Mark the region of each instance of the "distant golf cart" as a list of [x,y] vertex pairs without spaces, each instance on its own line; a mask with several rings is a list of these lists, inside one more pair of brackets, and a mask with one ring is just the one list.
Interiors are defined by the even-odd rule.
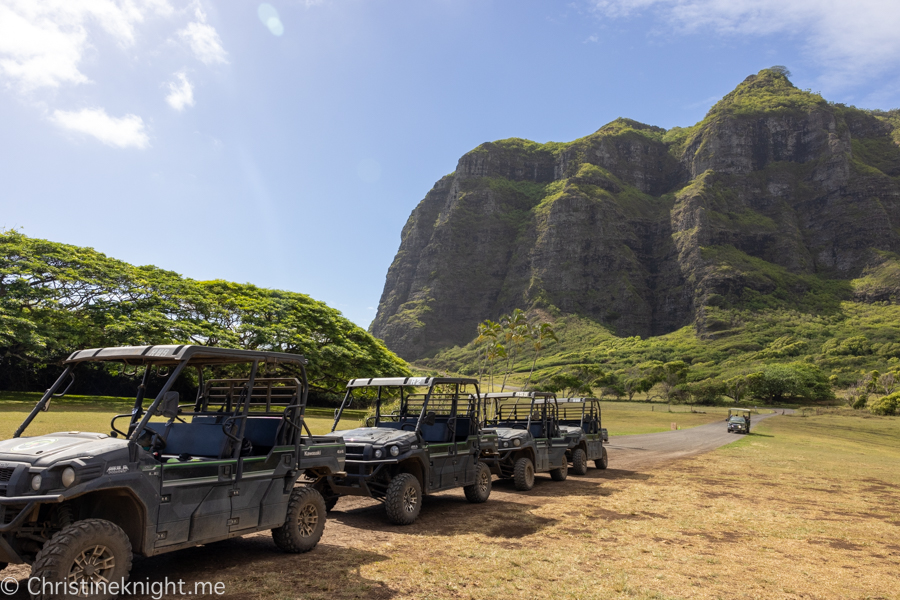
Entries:
[[731,408],[727,418],[727,433],[749,434],[750,430],[751,416],[751,409]]
[[[303,419],[307,400],[306,359],[300,355],[185,345],[95,348],[72,353],[65,362],[65,371],[39,401],[11,439],[0,441],[0,570],[10,563],[32,563],[32,575],[40,581],[66,584],[67,593],[112,599],[117,593],[103,586],[127,581],[134,554],[151,556],[271,529],[277,547],[296,554],[315,548],[325,524],[325,502],[311,484],[344,468],[344,443],[339,437],[311,436]],[[130,412],[113,417],[110,433],[66,431],[31,437],[21,436],[34,419],[50,408],[51,398],[63,397],[83,371],[90,378],[92,366],[109,369],[121,365],[121,377],[133,378],[137,396]],[[195,397],[182,404],[178,390],[196,392]],[[57,598],[56,593],[34,597]]]
[[564,481],[568,472],[568,441],[559,428],[557,401],[555,395],[549,392],[509,392],[485,394],[485,433],[495,433],[497,437],[496,447],[489,452],[487,447],[483,448],[482,460],[490,466],[491,472],[502,478],[513,478],[517,490],[526,491],[534,487],[535,473],[549,472],[553,481]]
[[[342,495],[368,496],[384,502],[387,515],[391,522],[401,525],[412,524],[420,514],[423,495],[463,486],[467,500],[473,503],[485,502],[491,493],[491,474],[487,465],[479,460],[483,442],[493,443],[493,437],[479,435],[479,392],[476,379],[429,377],[351,379],[341,406],[335,413],[333,433],[343,437],[347,445],[346,474],[327,478],[327,483],[320,488],[330,510]],[[352,400],[374,396],[375,414],[367,419],[366,426],[344,431],[334,431]],[[396,408],[385,415],[386,405],[396,403]]]
[[601,427],[601,412],[599,400],[595,398],[559,398],[558,403],[558,421],[561,432],[568,441],[568,459],[572,466],[572,470],[575,475],[586,475],[589,461],[593,461],[597,469],[606,469],[608,465],[608,455],[606,450],[603,446],[603,442],[609,440],[605,429]]

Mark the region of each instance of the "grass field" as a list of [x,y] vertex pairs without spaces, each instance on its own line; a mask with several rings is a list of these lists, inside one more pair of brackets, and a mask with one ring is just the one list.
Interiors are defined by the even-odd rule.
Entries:
[[[609,469],[555,484],[542,475],[532,492],[518,493],[505,483],[495,482],[494,494],[485,505],[470,506],[458,491],[427,498],[419,522],[406,528],[388,525],[379,506],[347,511],[340,502],[330,517],[318,549],[306,555],[281,555],[265,533],[223,544],[173,553],[136,565],[136,576],[165,573],[189,580],[224,581],[229,596],[252,599],[490,599],[535,596],[581,599],[620,598],[655,599],[696,598],[900,598],[900,418],[871,417],[838,410],[812,416],[775,416],[756,426],[753,434],[709,454],[637,471],[616,470],[614,449]],[[605,410],[604,420],[642,427],[648,417],[637,407]],[[70,429],[77,419],[97,419],[96,412],[59,410],[40,417],[56,417]],[[25,578],[27,567],[12,567],[6,573]],[[721,418],[712,411],[695,418]]]
[[[443,513],[411,528],[387,528],[373,512],[374,528],[392,535],[345,537],[337,548],[326,530],[323,549],[306,559],[319,573],[299,593],[279,583],[283,577],[276,558],[270,568],[260,564],[252,580],[235,573],[228,589],[254,597],[299,598],[509,598],[539,595],[551,598],[900,598],[900,515],[897,500],[900,490],[900,419],[824,415],[810,418],[774,416],[758,426],[755,434],[707,455],[640,472],[616,471],[612,456],[611,470],[555,485],[547,481],[512,502],[493,498],[483,507],[472,508],[463,501],[430,507]],[[334,521],[353,522],[337,513]],[[300,585],[301,575],[290,580]]]
[[[724,419],[728,409],[716,407],[702,407],[693,412],[686,406],[647,403],[643,402],[602,402],[602,421],[611,436],[668,431],[673,422],[682,429]],[[27,435],[38,435],[60,431],[90,431],[107,433],[110,429],[110,421],[113,416],[130,412],[133,401],[128,399],[110,398],[67,397],[60,400],[53,399],[50,411],[40,414],[26,432]],[[34,393],[16,393],[0,392],[0,439],[9,438],[42,395]],[[333,421],[333,410],[310,408],[306,420],[312,434],[324,434],[330,431]],[[346,411],[340,428],[353,428],[362,424],[363,411]]]

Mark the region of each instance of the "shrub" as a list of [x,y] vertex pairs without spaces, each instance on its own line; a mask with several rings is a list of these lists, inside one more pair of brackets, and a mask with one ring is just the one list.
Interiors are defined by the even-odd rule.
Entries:
[[898,414],[898,408],[900,408],[900,392],[895,393],[872,401],[869,405],[869,411],[876,415],[889,416]]

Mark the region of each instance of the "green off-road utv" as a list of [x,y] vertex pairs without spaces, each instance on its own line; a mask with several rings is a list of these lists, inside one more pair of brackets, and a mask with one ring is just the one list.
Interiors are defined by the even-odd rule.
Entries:
[[[344,469],[344,443],[339,437],[311,436],[303,421],[308,389],[304,357],[285,353],[250,351],[183,345],[91,349],[74,352],[65,362],[65,371],[38,402],[11,439],[0,441],[0,569],[8,563],[30,563],[41,590],[37,598],[61,598],[76,595],[104,598],[116,597],[129,577],[133,554],[150,556],[270,529],[276,544],[287,553],[313,550],[322,535],[326,513],[324,500],[312,485]],[[119,376],[133,379],[137,394],[131,412],[112,417],[110,433],[65,431],[31,437],[22,437],[31,422],[74,386],[79,372],[122,367]],[[193,391],[193,397],[183,404],[179,391]]]

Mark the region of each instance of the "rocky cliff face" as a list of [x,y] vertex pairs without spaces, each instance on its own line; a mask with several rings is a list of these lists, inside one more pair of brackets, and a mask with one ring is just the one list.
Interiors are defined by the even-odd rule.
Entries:
[[[539,144],[516,138],[482,145],[461,158],[454,173],[441,179],[414,210],[402,232],[401,246],[389,271],[372,332],[405,359],[415,359],[449,346],[467,344],[474,336],[477,323],[517,308],[542,307],[585,316],[608,326],[619,335],[656,336],[694,322],[701,334],[711,334],[725,326],[708,315],[707,307],[735,306],[760,309],[782,306],[814,311],[854,293],[849,282],[868,273],[895,273],[900,234],[900,149],[895,142],[894,113],[872,113],[828,103],[819,96],[798,90],[779,71],[765,70],[749,78],[712,108],[704,120],[691,128],[664,130],[621,118],[574,142]],[[870,287],[859,299],[890,297],[891,281],[880,280],[877,294]]]

